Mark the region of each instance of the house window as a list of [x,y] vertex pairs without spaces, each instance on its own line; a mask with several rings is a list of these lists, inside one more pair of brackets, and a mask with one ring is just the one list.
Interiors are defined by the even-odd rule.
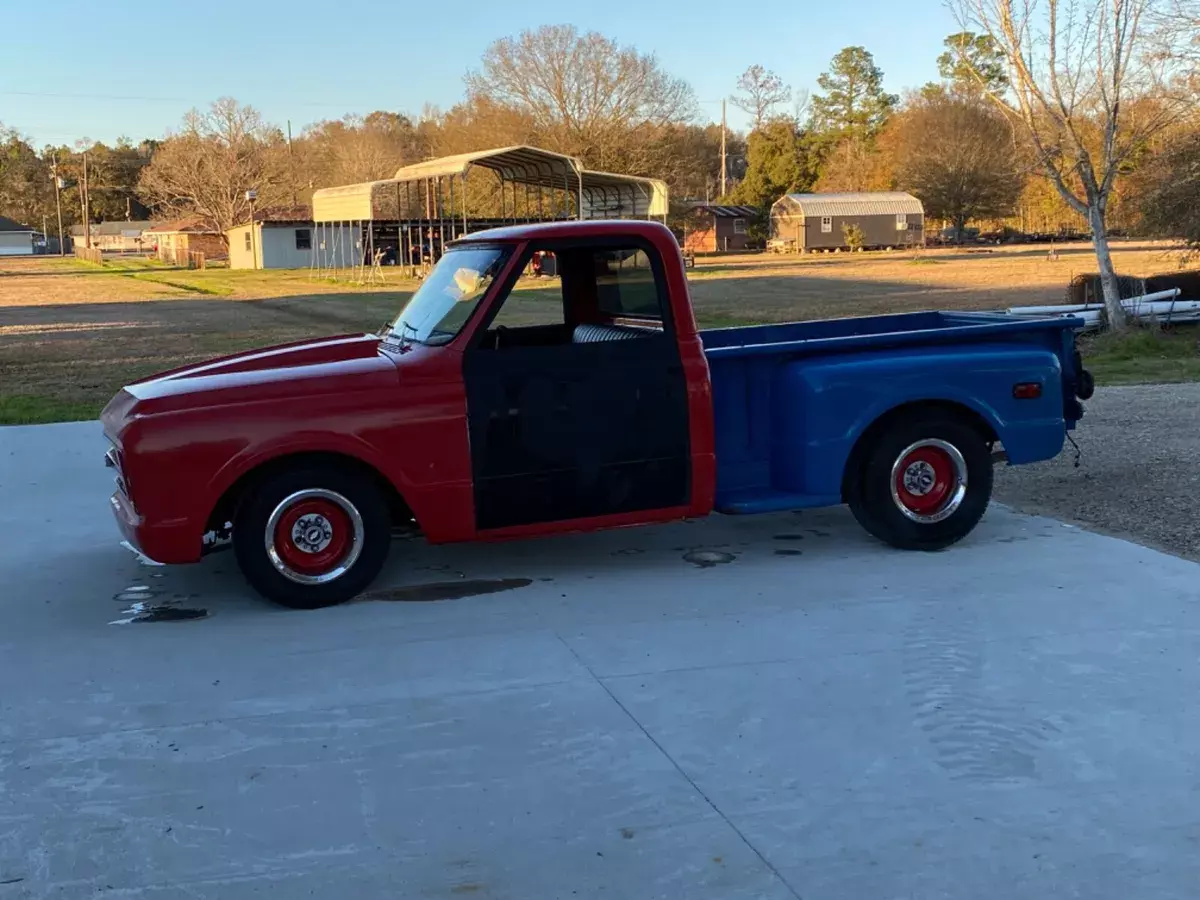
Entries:
[[896,231],[902,231],[907,230],[907,217],[905,213],[896,214]]
[[295,231],[295,246],[297,250],[310,250],[312,246],[311,235],[311,229],[305,228],[297,228]]
[[251,252],[253,248],[252,247],[252,235],[250,230],[247,230],[244,236],[244,244],[246,252]]
[[821,233],[832,233],[832,216],[826,216],[821,218]]
[[746,232],[746,222],[744,218],[735,218],[733,221],[733,228],[734,234],[744,235]]

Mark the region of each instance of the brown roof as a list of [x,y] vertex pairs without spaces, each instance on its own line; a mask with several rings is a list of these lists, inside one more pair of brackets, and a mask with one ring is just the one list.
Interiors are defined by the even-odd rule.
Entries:
[[209,226],[201,218],[193,216],[180,219],[162,222],[148,229],[148,233],[174,233],[178,232],[202,234],[218,234],[219,232]]

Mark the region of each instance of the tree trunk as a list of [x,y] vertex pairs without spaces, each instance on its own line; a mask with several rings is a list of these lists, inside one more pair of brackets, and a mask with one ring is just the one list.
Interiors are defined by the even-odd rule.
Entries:
[[1114,269],[1108,244],[1103,211],[1094,203],[1089,209],[1088,219],[1092,234],[1092,242],[1097,260],[1106,314],[1110,329],[1118,332],[1126,327],[1126,315],[1121,302],[1118,280]]

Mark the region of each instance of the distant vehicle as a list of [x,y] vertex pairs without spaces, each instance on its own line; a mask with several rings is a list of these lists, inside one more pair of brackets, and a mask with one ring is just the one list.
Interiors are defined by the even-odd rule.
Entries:
[[[119,527],[132,545],[159,563],[187,563],[230,541],[242,570],[260,594],[290,607],[315,608],[347,600],[366,588],[381,570],[395,527],[417,528],[432,543],[497,540],[672,521],[716,512],[742,514],[847,504],[867,531],[895,547],[935,551],[971,532],[989,503],[997,443],[1011,464],[1045,460],[1058,454],[1093,387],[1073,344],[1078,318],[1017,319],[1000,314],[929,312],[701,331],[696,326],[679,246],[666,227],[653,223],[612,221],[540,224],[475,233],[455,243],[383,333],[332,337],[243,353],[136,381],[117,393],[101,415],[118,484],[111,502]],[[529,326],[511,320],[506,304],[534,253],[552,254],[561,280],[562,303],[538,304],[546,320]]]

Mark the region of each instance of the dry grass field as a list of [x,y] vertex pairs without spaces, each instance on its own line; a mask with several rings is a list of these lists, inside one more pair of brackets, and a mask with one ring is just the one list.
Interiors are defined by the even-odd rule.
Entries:
[[[374,329],[395,314],[417,283],[390,278],[383,286],[359,286],[313,279],[308,271],[181,271],[134,259],[117,259],[100,266],[53,258],[0,259],[0,424],[91,418],[123,383],[161,370],[247,348],[316,336]],[[704,326],[851,316],[934,308],[983,309],[1060,301],[1072,276],[1093,270],[1087,245],[1061,246],[1059,260],[1048,261],[1045,248],[998,248],[992,251],[932,250],[916,254],[892,253],[790,257],[763,255],[703,260],[689,274],[698,317]],[[1187,380],[1200,375],[1193,338],[1151,341],[1137,347],[1095,345],[1100,362],[1111,362],[1112,380]],[[1114,255],[1119,272],[1136,275],[1173,270],[1179,257],[1163,245],[1117,243]],[[527,312],[550,300],[552,291],[533,281],[522,289],[521,305]]]

